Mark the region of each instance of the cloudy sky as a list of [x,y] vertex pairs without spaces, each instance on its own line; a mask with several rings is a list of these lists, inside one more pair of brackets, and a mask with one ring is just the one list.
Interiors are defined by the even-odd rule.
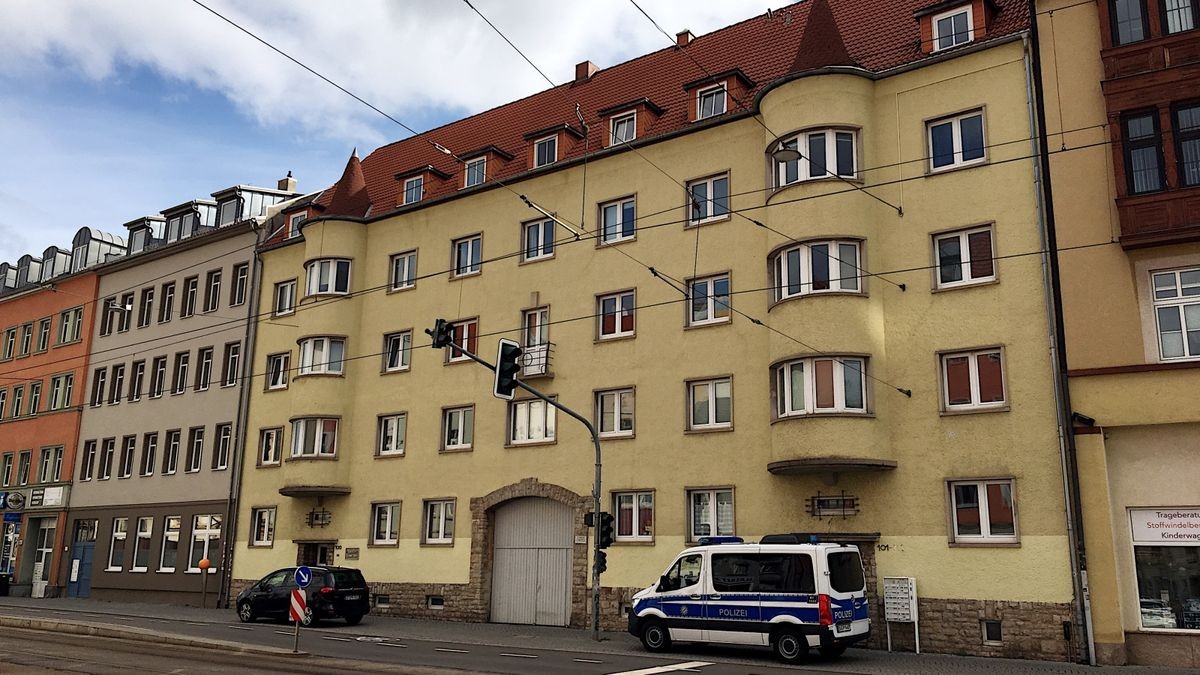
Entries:
[[[12,261],[27,252],[38,254],[49,245],[68,246],[73,233],[84,225],[124,234],[120,224],[238,183],[271,186],[290,169],[305,192],[335,181],[353,146],[362,154],[408,133],[216,17],[191,0],[3,0],[0,4],[0,261]],[[548,87],[462,0],[253,0],[201,0],[207,4],[412,127],[422,131]],[[589,58],[603,68],[670,44],[628,0],[471,0],[556,83],[571,79],[576,63]],[[669,34],[688,27],[698,35],[766,11],[767,0],[638,0]]]

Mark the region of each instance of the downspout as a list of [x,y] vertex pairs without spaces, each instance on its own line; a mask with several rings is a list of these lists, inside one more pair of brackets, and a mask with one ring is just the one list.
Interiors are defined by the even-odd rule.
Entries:
[[1062,295],[1048,140],[1045,130],[1044,86],[1037,19],[1036,0],[1028,0],[1028,9],[1031,25],[1030,33],[1024,38],[1027,93],[1032,152],[1034,157],[1035,193],[1039,229],[1044,248],[1042,263],[1047,315],[1053,329],[1049,336],[1054,388],[1057,407],[1059,447],[1066,501],[1066,521],[1073,582],[1075,587],[1075,610],[1086,636],[1087,663],[1096,666],[1094,636],[1081,505],[1076,440],[1072,419],[1072,410],[1067,372],[1065,328],[1061,309]]
[[238,501],[243,473],[247,435],[246,430],[250,397],[249,392],[255,356],[254,352],[257,329],[257,309],[260,301],[261,257],[258,248],[261,225],[256,221],[252,221],[251,229],[255,238],[253,257],[254,261],[248,291],[244,355],[241,364],[242,373],[240,377],[238,411],[234,447],[231,459],[233,466],[224,524],[223,569],[222,583],[217,600],[218,607],[228,607],[232,582],[232,568],[236,539],[239,505]]

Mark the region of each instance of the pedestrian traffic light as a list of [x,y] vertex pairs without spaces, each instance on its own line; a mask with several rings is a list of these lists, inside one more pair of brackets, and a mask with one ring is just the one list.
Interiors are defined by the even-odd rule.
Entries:
[[614,541],[615,536],[614,519],[612,514],[607,512],[600,513],[600,524],[598,533],[599,541],[599,548],[608,548]]
[[443,319],[437,319],[433,330],[426,329],[426,333],[432,337],[432,346],[435,348],[444,348],[453,344],[454,340],[454,328],[453,324]]
[[596,557],[595,564],[597,572],[603,574],[606,570],[606,553],[603,551],[596,552]]
[[500,339],[498,346],[493,395],[497,398],[512,401],[518,380],[517,376],[521,369],[519,358],[523,351],[517,342],[506,339]]

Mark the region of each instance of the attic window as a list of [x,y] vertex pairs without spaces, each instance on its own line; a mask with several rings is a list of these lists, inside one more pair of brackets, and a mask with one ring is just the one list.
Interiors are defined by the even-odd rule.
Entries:
[[705,89],[700,89],[697,93],[697,119],[704,119],[720,115],[726,112],[727,91],[725,82]]
[[617,145],[630,142],[636,138],[636,111],[629,111],[625,113],[614,115],[610,122],[610,145]]
[[464,170],[464,187],[468,188],[482,184],[485,180],[486,168],[486,157],[480,157],[475,159],[467,161]]
[[552,135],[535,141],[534,148],[534,164],[535,168],[545,166],[554,163],[557,159],[557,135]]
[[300,226],[307,218],[307,212],[299,212],[288,217],[287,238],[295,237],[300,235]]
[[421,201],[424,191],[424,176],[415,176],[404,181],[403,204],[412,204]]
[[971,42],[974,38],[974,29],[971,5],[966,5],[932,16],[934,51],[939,51]]

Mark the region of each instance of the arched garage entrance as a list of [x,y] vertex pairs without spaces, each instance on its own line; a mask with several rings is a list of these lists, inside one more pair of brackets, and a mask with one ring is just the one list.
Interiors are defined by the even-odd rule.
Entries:
[[571,588],[575,522],[575,510],[566,504],[543,497],[525,497],[508,501],[495,509],[492,561],[491,621],[502,623],[566,626],[570,623],[572,597]]

